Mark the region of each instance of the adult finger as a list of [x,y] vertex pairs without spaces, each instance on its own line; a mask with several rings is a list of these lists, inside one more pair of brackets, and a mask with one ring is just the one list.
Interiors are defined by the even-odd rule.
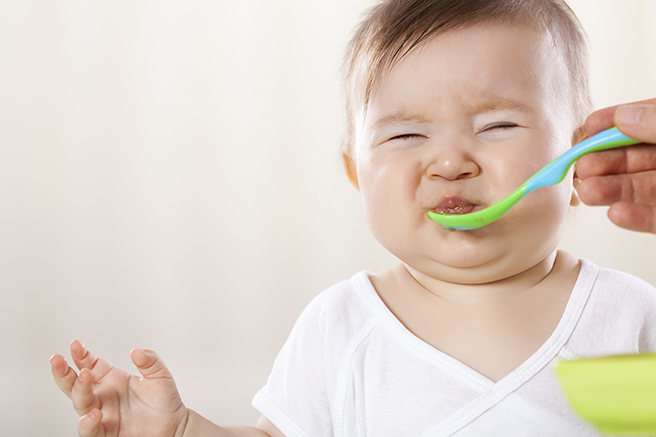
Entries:
[[87,414],[80,418],[77,428],[80,437],[102,437],[103,433],[100,427],[100,423],[102,419],[102,412],[98,409],[94,409]]
[[597,133],[614,126],[614,114],[616,110],[619,105],[615,105],[610,107],[604,108],[594,112],[586,119],[585,126],[585,130],[588,136],[591,136]]
[[56,384],[60,390],[70,398],[73,387],[77,377],[76,373],[68,364],[65,358],[59,354],[55,354],[50,359],[52,373]]
[[612,205],[608,212],[609,219],[618,226],[634,231],[645,232],[656,234],[656,206],[634,204],[621,202]]
[[576,177],[583,180],[595,176],[614,174],[633,173],[648,171],[656,169],[656,147],[649,145],[638,145],[638,146],[619,148],[590,154],[584,156],[576,162]]
[[75,410],[81,416],[88,414],[91,411],[100,407],[99,399],[93,392],[94,377],[91,371],[85,368],[81,370],[79,375],[74,385],[71,396]]
[[151,350],[136,348],[131,351],[130,356],[133,362],[143,377],[155,379],[156,378],[168,378],[172,379],[172,375],[158,354]]
[[619,130],[628,136],[645,143],[656,144],[656,98],[648,104],[639,104],[623,105],[617,108],[614,115],[614,121]]
[[[617,122],[614,117],[617,109],[622,105],[616,105],[598,110],[591,114],[587,119],[585,125],[585,129],[588,135],[593,135],[605,129],[612,127]],[[656,105],[656,98],[631,103],[628,105]]]
[[639,173],[612,175],[592,177],[582,180],[577,189],[579,196],[584,203],[594,206],[605,205],[610,205],[621,202],[635,203],[645,205],[656,205],[656,171]]

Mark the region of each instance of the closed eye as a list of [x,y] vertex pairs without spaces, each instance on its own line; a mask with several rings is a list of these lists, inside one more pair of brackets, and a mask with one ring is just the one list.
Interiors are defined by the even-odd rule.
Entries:
[[394,140],[400,139],[401,140],[407,140],[417,138],[425,138],[425,136],[424,135],[414,134],[401,134],[403,135],[398,135],[391,138],[390,139],[389,141]]
[[506,130],[515,127],[519,126],[518,125],[513,123],[501,122],[503,123],[494,123],[487,126],[483,128],[482,132],[490,131],[495,130]]

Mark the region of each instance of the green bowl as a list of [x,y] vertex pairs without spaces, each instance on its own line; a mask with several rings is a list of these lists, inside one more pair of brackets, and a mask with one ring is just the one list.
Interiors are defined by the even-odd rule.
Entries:
[[602,433],[618,435],[649,435],[656,434],[656,353],[626,355],[558,362],[555,369],[567,397],[574,409],[582,418],[596,426]]

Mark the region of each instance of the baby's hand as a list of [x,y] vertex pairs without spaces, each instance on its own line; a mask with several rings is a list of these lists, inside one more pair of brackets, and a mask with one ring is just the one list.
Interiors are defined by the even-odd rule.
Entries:
[[188,411],[182,402],[172,376],[159,356],[151,350],[133,349],[130,354],[132,360],[143,377],[134,376],[93,355],[80,341],[76,340],[70,344],[71,357],[79,370],[79,375],[68,365],[64,357],[57,354],[50,359],[54,379],[59,388],[70,398],[77,413],[82,416],[78,424],[78,432],[81,437],[121,437],[136,436],[179,437],[183,435],[188,415]]

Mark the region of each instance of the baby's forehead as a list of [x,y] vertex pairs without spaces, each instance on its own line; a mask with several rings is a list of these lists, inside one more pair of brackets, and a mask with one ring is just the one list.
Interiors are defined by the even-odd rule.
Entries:
[[[470,81],[472,88],[484,88],[490,84],[503,83],[513,86],[514,73],[519,70],[527,72],[521,77],[536,84],[548,82],[554,87],[570,87],[570,80],[565,55],[560,49],[549,30],[541,28],[522,25],[513,25],[487,24],[481,25],[465,26],[437,33],[416,45],[382,69],[376,70],[377,76],[372,78],[367,101],[363,102],[367,106],[389,79],[412,81],[431,75],[437,79],[444,76],[454,82],[440,83],[444,87],[461,85],[463,81]],[[454,77],[449,70],[467,73]]]
[[438,126],[462,116],[456,123],[474,122],[480,114],[523,114],[535,119],[555,111],[569,113],[572,100],[572,86],[562,54],[558,52],[547,32],[528,28],[477,26],[437,34],[416,47],[382,74],[356,121],[356,130],[365,134],[384,130],[378,126],[396,126],[416,124],[423,118],[424,122]]
[[[553,58],[554,56],[565,65],[565,56],[550,30],[542,27],[516,24],[512,25],[492,23],[485,24],[474,24],[436,32],[429,37],[406,49],[401,56],[390,56],[388,61],[383,67],[368,66],[371,82],[375,84],[379,82],[396,69],[399,64],[409,59],[435,55],[431,51],[427,50],[427,46],[440,47],[464,41],[469,41],[469,48],[466,43],[460,44],[462,49],[470,49],[479,44],[475,41],[461,37],[464,33],[475,34],[483,46],[491,39],[500,34],[506,34],[511,40],[513,47],[508,47],[508,50],[516,49],[519,45],[541,56]],[[456,53],[464,56],[468,54],[466,50]],[[414,73],[421,74],[420,70]]]

